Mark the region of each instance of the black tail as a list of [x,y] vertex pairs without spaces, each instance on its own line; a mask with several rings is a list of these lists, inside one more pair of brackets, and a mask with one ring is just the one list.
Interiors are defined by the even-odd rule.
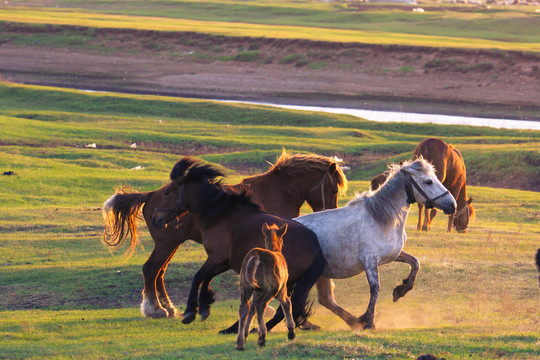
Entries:
[[[319,253],[304,275],[297,281],[292,290],[291,302],[292,304],[292,314],[297,326],[301,326],[313,312],[312,309],[313,302],[308,302],[308,296],[311,289],[324,271],[327,263],[322,254],[323,253]],[[279,306],[273,318],[266,323],[267,329],[269,331],[277,324],[284,319],[283,309]]]

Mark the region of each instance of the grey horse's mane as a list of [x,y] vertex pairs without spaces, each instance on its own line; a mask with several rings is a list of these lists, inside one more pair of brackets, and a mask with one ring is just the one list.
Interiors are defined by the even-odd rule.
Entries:
[[433,166],[422,158],[409,162],[404,162],[403,165],[393,164],[389,165],[389,173],[386,182],[380,188],[375,191],[368,191],[363,193],[356,199],[350,202],[363,200],[368,211],[377,222],[384,226],[393,226],[396,222],[405,220],[403,218],[402,204],[392,200],[396,198],[398,192],[405,192],[405,187],[407,180],[406,176],[402,170],[433,172]]

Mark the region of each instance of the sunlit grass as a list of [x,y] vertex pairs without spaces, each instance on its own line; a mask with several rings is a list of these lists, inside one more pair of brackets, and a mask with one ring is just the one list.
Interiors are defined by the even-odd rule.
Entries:
[[[0,169],[16,171],[14,176],[0,176],[0,358],[181,358],[260,359],[323,358],[415,359],[421,353],[433,353],[448,359],[540,359],[537,271],[533,262],[540,231],[540,196],[539,192],[472,186],[467,188],[477,212],[467,234],[446,233],[447,217],[439,212],[429,233],[416,231],[417,207],[412,205],[407,224],[408,239],[405,250],[418,257],[422,266],[414,289],[397,303],[392,303],[392,290],[410,270],[405,264],[393,263],[380,267],[381,293],[377,306],[374,331],[351,331],[344,322],[315,302],[312,321],[324,328],[316,332],[299,331],[295,341],[287,342],[284,325],[279,325],[269,336],[266,348],[258,350],[251,335],[244,353],[234,351],[234,336],[217,336],[217,331],[230,325],[238,318],[238,276],[230,272],[218,276],[212,284],[218,295],[210,319],[184,326],[178,319],[144,319],[139,310],[143,285],[141,269],[153,249],[153,242],[144,224],[140,223],[142,246],[130,257],[123,256],[123,249],[113,253],[100,242],[103,229],[101,205],[119,186],[130,185],[137,191],[152,191],[167,183],[171,167],[177,159],[207,147],[200,157],[226,169],[226,183],[235,183],[248,174],[265,171],[285,145],[288,150],[347,155],[380,154],[380,159],[368,166],[352,165],[348,194],[339,199],[340,206],[369,187],[369,177],[383,170],[387,162],[409,157],[417,141],[435,133],[462,148],[469,171],[493,171],[508,176],[497,167],[505,162],[532,161],[538,152],[538,132],[450,126],[374,123],[353,117],[161,97],[104,94],[2,83],[0,102]],[[207,257],[201,245],[189,241],[181,246],[167,270],[165,286],[181,313],[192,278]],[[336,300],[355,315],[361,315],[367,306],[369,287],[363,274],[355,278],[336,281]],[[208,146],[214,142],[234,144],[226,147]],[[526,174],[536,174],[539,167],[532,165]],[[96,149],[83,146],[92,142],[99,144]],[[129,147],[136,134],[137,149]],[[187,138],[191,147],[178,147]]]
[[535,42],[529,42],[513,41],[509,42],[460,36],[451,36],[405,33],[402,29],[398,31],[347,29],[323,28],[306,25],[301,26],[258,24],[234,21],[229,22],[180,19],[161,17],[135,16],[108,14],[93,14],[71,10],[59,10],[28,8],[18,8],[0,9],[0,20],[4,21],[37,24],[70,25],[100,28],[120,28],[145,30],[194,32],[206,33],[215,35],[234,36],[266,37],[281,39],[300,39],[335,42],[353,42],[388,45],[393,44],[418,46],[474,48],[481,49],[498,49],[535,52],[540,51],[540,46]]

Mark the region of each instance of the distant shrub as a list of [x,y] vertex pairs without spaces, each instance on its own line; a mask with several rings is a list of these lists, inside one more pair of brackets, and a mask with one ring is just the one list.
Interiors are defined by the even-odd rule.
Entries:
[[92,27],[89,27],[86,31],[86,35],[92,37],[94,37],[95,36],[97,31],[96,28]]
[[394,71],[398,73],[409,73],[414,72],[415,68],[412,66],[404,66],[396,69]]
[[327,63],[323,62],[314,62],[316,63],[311,63],[307,65],[309,68],[317,70],[320,69],[325,69],[327,67]]
[[240,51],[234,55],[230,56],[219,57],[219,60],[224,61],[235,61],[250,62],[255,61],[260,58],[259,57],[259,51]]
[[251,62],[257,60],[259,57],[259,51],[255,50],[250,50],[252,51],[242,51],[234,55],[232,59],[233,60],[245,62]]
[[473,68],[474,70],[481,71],[487,71],[491,70],[495,67],[493,63],[487,62],[483,62],[485,63],[479,63],[474,65]]
[[280,60],[279,64],[291,64],[296,62],[302,58],[302,55],[300,54],[291,54],[284,56],[282,60]]
[[296,62],[295,66],[298,67],[302,67],[308,65],[310,62],[306,59],[301,59],[297,62]]

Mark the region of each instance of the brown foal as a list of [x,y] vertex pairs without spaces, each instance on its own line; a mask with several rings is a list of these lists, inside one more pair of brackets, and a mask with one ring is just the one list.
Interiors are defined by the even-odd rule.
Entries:
[[[255,248],[247,253],[242,264],[240,275],[241,304],[239,308],[239,325],[236,350],[244,350],[244,345],[250,329],[251,322],[256,312],[258,323],[258,343],[259,347],[264,347],[267,330],[264,320],[264,312],[269,302],[274,298],[279,301],[285,315],[289,340],[295,339],[295,324],[292,317],[291,302],[287,294],[288,268],[284,257],[281,252],[283,241],[282,237],[287,229],[287,223],[279,228],[274,224],[270,226],[265,223],[262,228],[265,239],[265,249]],[[249,303],[253,295],[252,305]]]

